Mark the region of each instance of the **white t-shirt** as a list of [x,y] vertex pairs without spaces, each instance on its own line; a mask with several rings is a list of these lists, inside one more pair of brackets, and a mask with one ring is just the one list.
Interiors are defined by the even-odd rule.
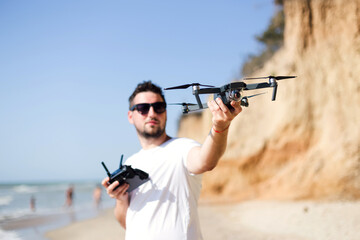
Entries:
[[141,150],[126,160],[126,164],[144,171],[148,173],[150,180],[131,192],[130,195],[130,203],[126,217],[126,240],[139,240],[143,239],[150,240],[195,240],[202,239],[197,209],[197,205],[201,187],[201,181],[202,175],[195,175],[190,173],[186,167],[186,159],[191,148],[201,145],[191,139],[181,138],[174,138],[157,147],[147,150]]

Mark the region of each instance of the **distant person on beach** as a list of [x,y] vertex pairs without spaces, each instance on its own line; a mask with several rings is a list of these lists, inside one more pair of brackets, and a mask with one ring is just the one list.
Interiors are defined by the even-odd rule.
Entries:
[[66,192],[66,200],[65,204],[67,207],[71,207],[73,204],[74,193],[74,189],[73,185],[70,185]]
[[97,185],[94,190],[93,193],[94,205],[95,203],[96,208],[99,208],[100,207],[102,191],[101,187],[98,185]]
[[36,200],[34,196],[32,195],[30,198],[30,207],[31,211],[35,212],[36,210]]
[[141,239],[152,240],[166,239],[177,240],[194,240],[202,239],[197,208],[201,185],[202,174],[215,168],[220,158],[225,152],[228,132],[231,122],[242,110],[239,102],[232,101],[230,105],[234,108],[231,112],[220,98],[207,102],[212,115],[212,126],[202,146],[194,140],[183,138],[173,138],[167,135],[165,129],[167,119],[166,104],[162,89],[150,81],[146,81],[137,85],[129,100],[128,121],[135,126],[142,149],[137,153],[128,158],[125,164],[143,170],[149,174],[150,180],[131,192],[127,194],[128,184],[124,184],[114,190],[119,185],[117,181],[109,185],[106,177],[101,183],[107,190],[107,194],[116,200],[116,206],[114,210],[115,217],[126,230],[126,240],[137,240]]

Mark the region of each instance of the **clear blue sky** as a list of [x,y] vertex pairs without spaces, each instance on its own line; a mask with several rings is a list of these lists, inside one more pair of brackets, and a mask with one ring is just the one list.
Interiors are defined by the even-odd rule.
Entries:
[[[127,121],[128,97],[139,82],[150,79],[162,87],[198,82],[205,84],[222,85],[240,76],[240,67],[247,55],[259,51],[260,46],[255,39],[267,26],[275,10],[272,0],[243,1],[239,0],[180,0],[171,1],[159,0],[139,0],[135,1],[117,0],[98,1],[88,0],[69,1],[1,0],[0,8],[0,182],[100,179],[106,176],[100,162],[105,161],[111,171],[116,170],[121,153],[128,157],[140,148],[135,131]],[[191,89],[165,92],[167,102],[194,102]],[[181,107],[169,106],[167,133],[175,137],[177,130],[177,122],[181,114]]]

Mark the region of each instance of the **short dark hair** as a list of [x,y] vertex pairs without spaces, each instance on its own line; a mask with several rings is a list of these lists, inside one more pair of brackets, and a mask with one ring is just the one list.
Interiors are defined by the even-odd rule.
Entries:
[[132,103],[134,99],[137,94],[143,92],[148,92],[146,91],[152,92],[158,94],[162,97],[163,101],[166,102],[165,99],[162,89],[158,86],[152,83],[151,80],[148,80],[138,84],[134,91],[129,98],[129,109],[132,107]]

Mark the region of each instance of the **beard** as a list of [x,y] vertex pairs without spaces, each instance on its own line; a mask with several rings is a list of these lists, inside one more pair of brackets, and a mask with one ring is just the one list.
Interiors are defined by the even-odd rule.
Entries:
[[165,132],[165,126],[163,127],[160,125],[155,126],[149,127],[151,126],[145,126],[143,130],[141,130],[137,128],[136,129],[139,135],[145,138],[146,139],[155,139],[161,137]]
[[146,130],[142,131],[138,131],[138,133],[142,136],[147,139],[154,139],[158,138],[164,134],[165,130],[164,128],[157,127],[157,128],[150,131]]

